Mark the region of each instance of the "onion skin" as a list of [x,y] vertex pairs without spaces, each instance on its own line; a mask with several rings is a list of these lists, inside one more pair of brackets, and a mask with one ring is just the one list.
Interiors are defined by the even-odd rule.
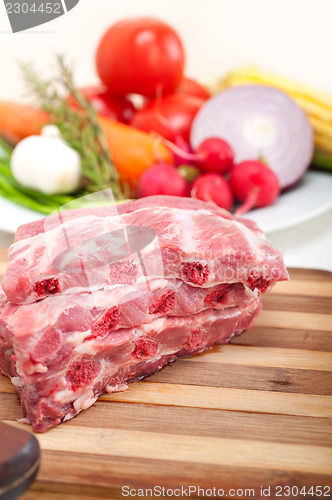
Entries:
[[[190,140],[192,148],[196,150],[200,143],[208,137],[217,136],[227,141],[234,151],[236,163],[252,158],[264,157],[270,168],[277,174],[282,190],[294,185],[304,174],[310,165],[314,149],[313,131],[306,115],[293,99],[283,92],[273,87],[261,85],[241,85],[241,86],[229,88],[215,95],[207,101],[198,112],[193,121]],[[271,127],[275,132],[263,147],[258,147],[245,132],[246,124],[251,116],[261,118],[271,123]]]

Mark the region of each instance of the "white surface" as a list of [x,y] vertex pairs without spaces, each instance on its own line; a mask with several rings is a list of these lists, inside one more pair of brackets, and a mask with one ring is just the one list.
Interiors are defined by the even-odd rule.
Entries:
[[10,233],[15,233],[17,228],[22,224],[28,223],[38,219],[44,217],[44,215],[31,210],[16,204],[0,196],[0,230]]
[[252,64],[298,79],[313,86],[332,91],[332,70],[330,49],[332,45],[332,0],[179,0],[158,1],[154,0],[80,0],[79,4],[67,14],[45,25],[17,34],[11,33],[3,2],[0,2],[0,66],[3,75],[0,81],[0,98],[17,99],[24,91],[16,61],[33,60],[41,70],[52,67],[52,57],[54,53],[65,52],[70,61],[75,61],[75,75],[80,84],[95,83],[94,55],[97,44],[103,32],[115,21],[126,16],[147,15],[159,17],[173,25],[183,37],[187,55],[187,73],[192,76],[218,77],[236,66]]
[[276,248],[278,248],[283,254],[286,266],[291,267],[322,269],[332,271],[332,208],[329,211],[307,222],[291,228],[273,233],[268,235],[268,238]]

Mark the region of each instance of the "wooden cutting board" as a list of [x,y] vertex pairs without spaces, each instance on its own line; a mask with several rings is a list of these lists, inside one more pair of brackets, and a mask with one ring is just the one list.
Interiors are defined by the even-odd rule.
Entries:
[[[216,347],[207,353],[179,361],[142,381],[131,384],[126,392],[100,397],[94,406],[68,422],[37,436],[42,450],[41,467],[36,481],[21,500],[82,500],[124,498],[121,494],[122,485],[137,489],[154,487],[175,488],[193,486],[208,489],[221,488],[227,493],[230,488],[255,490],[245,497],[262,498],[261,487],[270,489],[269,498],[318,498],[311,486],[322,486],[323,498],[330,498],[332,479],[332,273],[321,271],[292,269],[290,282],[277,285],[272,293],[264,299],[264,309],[252,329],[233,341],[231,345]],[[26,429],[27,425],[15,423],[23,415],[17,397],[8,378],[0,376],[0,419]],[[0,274],[5,268],[5,251],[0,256]],[[232,498],[245,498],[244,493],[231,491]],[[278,491],[277,486],[294,488],[287,497],[287,488]]]

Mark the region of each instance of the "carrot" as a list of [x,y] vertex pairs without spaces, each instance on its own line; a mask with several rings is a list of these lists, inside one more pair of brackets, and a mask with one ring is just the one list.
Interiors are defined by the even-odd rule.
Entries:
[[15,143],[30,135],[38,135],[43,125],[47,124],[49,120],[49,116],[46,112],[18,103],[4,101],[0,101],[0,134],[11,142]]
[[[122,181],[127,182],[132,188],[136,186],[141,175],[147,168],[160,161],[172,163],[172,154],[165,146],[157,141],[150,135],[132,127],[99,115],[98,119],[105,136],[114,163]],[[36,135],[40,134],[41,128],[49,122],[49,114],[41,110],[17,103],[0,101],[0,134],[15,143],[30,135]]]
[[116,168],[122,180],[129,183],[133,187],[137,185],[139,179],[144,171],[155,163],[162,162],[172,163],[172,155],[168,149],[149,134],[119,122],[102,117],[99,117],[99,122],[103,131]]

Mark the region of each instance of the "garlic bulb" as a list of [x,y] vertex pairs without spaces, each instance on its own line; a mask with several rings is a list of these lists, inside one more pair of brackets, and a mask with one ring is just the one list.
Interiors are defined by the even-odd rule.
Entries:
[[16,180],[24,186],[38,190],[45,194],[70,193],[79,188],[81,179],[81,162],[79,154],[65,143],[58,128],[53,125],[48,125],[43,128],[40,136],[30,136],[19,142],[12,153],[11,162],[11,171]]

